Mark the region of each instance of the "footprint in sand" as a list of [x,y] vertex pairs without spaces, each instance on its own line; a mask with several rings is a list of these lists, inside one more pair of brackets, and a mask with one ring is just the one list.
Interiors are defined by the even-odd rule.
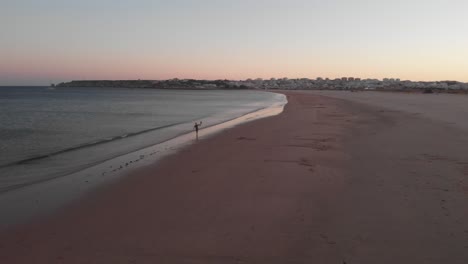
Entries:
[[248,141],[256,140],[256,138],[251,138],[240,136],[242,137],[238,137],[237,140],[250,140]]
[[336,243],[335,241],[331,241],[328,236],[324,234],[320,234],[320,237],[328,244],[335,245]]

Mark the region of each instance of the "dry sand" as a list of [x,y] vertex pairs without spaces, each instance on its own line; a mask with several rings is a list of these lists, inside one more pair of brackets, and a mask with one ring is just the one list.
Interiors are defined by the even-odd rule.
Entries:
[[0,234],[0,263],[331,263],[426,263],[468,263],[468,132],[448,124],[416,115],[305,93],[287,93],[289,102],[283,114],[239,126],[214,137],[204,140],[157,164],[85,198],[79,203],[48,219]]
[[425,118],[444,123],[453,125],[459,128],[468,130],[468,95],[464,94],[452,94],[440,93],[428,94],[414,93],[392,92],[363,91],[358,92],[340,91],[310,91],[311,93],[336,98],[344,99],[369,105],[387,108],[391,110],[420,115]]

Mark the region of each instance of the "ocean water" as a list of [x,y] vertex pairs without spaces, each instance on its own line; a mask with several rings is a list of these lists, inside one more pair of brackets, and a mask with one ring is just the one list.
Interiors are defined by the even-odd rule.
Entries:
[[228,91],[224,90],[197,91],[191,90],[163,90],[108,88],[61,88],[52,90],[45,87],[0,87],[0,193],[50,179],[61,177],[107,160],[162,142],[179,135],[191,132],[195,121],[203,121],[203,127],[211,126],[275,104],[281,104],[286,99],[281,95],[257,91],[243,90]]

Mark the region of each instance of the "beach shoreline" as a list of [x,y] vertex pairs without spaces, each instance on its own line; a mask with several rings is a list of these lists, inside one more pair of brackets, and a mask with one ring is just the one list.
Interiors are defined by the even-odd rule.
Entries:
[[[196,142],[195,134],[191,131],[176,135],[164,141],[123,155],[119,155],[64,175],[44,180],[24,186],[0,192],[0,207],[5,216],[0,219],[0,231],[15,227],[16,225],[28,223],[47,216],[72,203],[76,202],[90,192],[97,191],[101,187],[119,180],[135,171],[158,162],[168,156],[172,155]],[[261,108],[221,122],[202,127],[199,133],[199,139],[204,139],[210,137],[239,125],[260,119],[280,114],[287,103],[285,100],[276,102],[270,106]]]
[[203,120],[203,127],[218,124],[283,100],[283,95],[253,91],[182,91],[144,90],[134,91],[115,88],[103,89],[68,89],[50,90],[32,87],[6,88],[1,94],[3,104],[0,108],[3,113],[1,118],[0,139],[0,193],[71,174],[107,160],[152,146],[193,130],[193,123],[197,120]]
[[[285,92],[289,100],[282,114],[241,125],[200,141],[178,153],[85,197],[78,203],[49,218],[3,232],[0,237],[0,258],[7,263],[305,263],[465,263],[468,259],[468,214],[466,208],[468,162],[464,154],[467,145],[467,131],[414,115],[349,101],[322,96],[307,92]],[[443,141],[433,140],[441,133],[447,138]]]

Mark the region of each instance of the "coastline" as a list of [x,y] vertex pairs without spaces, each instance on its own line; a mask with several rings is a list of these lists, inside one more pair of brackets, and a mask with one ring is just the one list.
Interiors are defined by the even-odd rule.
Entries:
[[[303,92],[286,93],[289,101],[281,115],[250,122],[204,139],[170,156],[84,198],[78,203],[49,218],[5,232],[1,235],[0,259],[10,263],[262,263],[464,263],[468,260],[468,215],[466,211],[468,183],[464,181],[468,172],[465,150],[468,145],[466,131],[408,114]],[[443,141],[434,141],[442,132],[445,136]]]
[[[202,119],[205,126],[221,123],[257,109],[269,106],[284,99],[282,95],[255,91],[167,91],[160,90],[142,91],[126,91],[116,88],[103,91],[102,89],[66,89],[62,91],[51,91],[29,87],[22,89],[8,89],[1,95],[7,98],[1,109],[5,112],[2,118],[1,141],[3,155],[0,158],[0,193],[21,187],[68,175],[107,160],[142,149],[192,131],[193,121]],[[32,127],[28,127],[27,122],[33,116],[41,121],[32,121]],[[22,102],[22,104],[15,104],[16,99]]]
[[[136,170],[156,163],[168,156],[172,155],[196,142],[192,131],[178,134],[159,143],[125,154],[116,156],[64,175],[44,180],[0,193],[0,206],[4,215],[0,220],[0,231],[43,218],[77,201],[88,193],[119,180]],[[281,102],[276,102],[268,107],[264,107],[218,123],[211,124],[201,129],[199,133],[199,139],[211,137],[223,131],[245,123],[280,114],[288,100]]]

